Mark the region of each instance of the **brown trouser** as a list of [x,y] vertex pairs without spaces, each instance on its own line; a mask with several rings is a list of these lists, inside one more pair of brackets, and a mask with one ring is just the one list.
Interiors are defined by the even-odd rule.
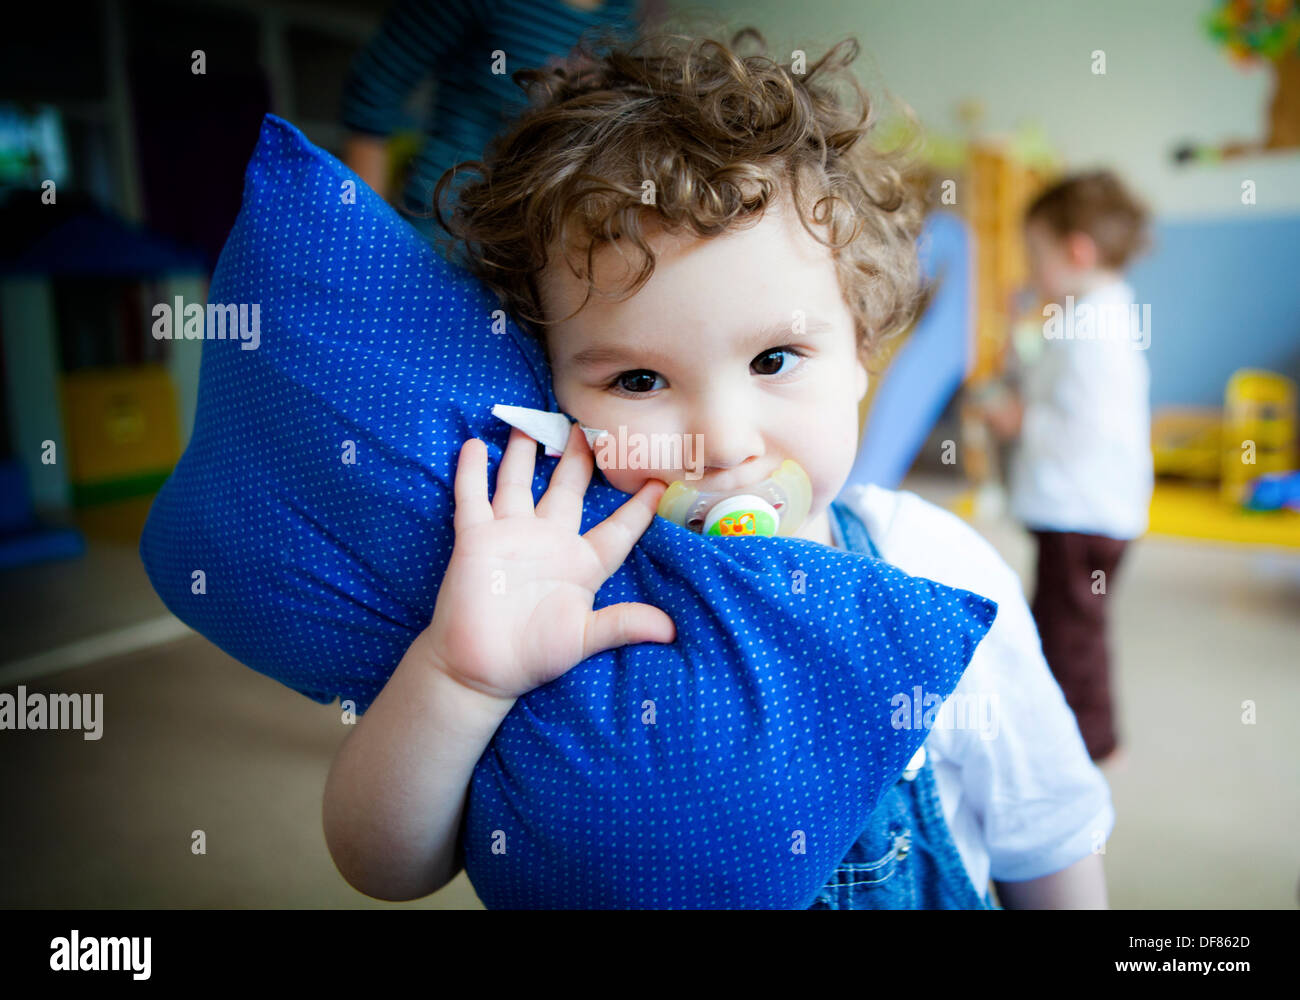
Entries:
[[1036,590],[1031,609],[1040,635],[1045,658],[1075,716],[1089,754],[1095,762],[1107,756],[1118,746],[1112,704],[1106,629],[1107,609],[1113,598],[1114,573],[1128,542],[1102,536],[1067,532],[1032,531],[1038,542]]

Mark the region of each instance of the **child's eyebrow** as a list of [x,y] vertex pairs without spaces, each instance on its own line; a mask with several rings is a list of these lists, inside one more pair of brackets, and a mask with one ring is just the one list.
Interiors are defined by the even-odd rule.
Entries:
[[[592,367],[605,364],[647,362],[652,365],[667,359],[666,355],[657,352],[652,348],[639,348],[633,345],[613,343],[587,347],[575,353],[568,363],[576,367]],[[779,319],[754,330],[747,335],[740,346],[755,353],[772,345],[781,338],[796,339],[801,336],[824,332],[832,328],[833,324],[820,317],[812,316],[804,319],[797,334],[794,319]]]

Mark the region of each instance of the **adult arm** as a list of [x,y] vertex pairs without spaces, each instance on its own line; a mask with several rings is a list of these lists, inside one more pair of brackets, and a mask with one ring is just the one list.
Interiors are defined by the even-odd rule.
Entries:
[[422,80],[437,72],[451,53],[465,41],[478,23],[482,3],[471,0],[401,0],[388,13],[377,33],[355,59],[344,87],[341,120],[351,133],[344,145],[344,162],[381,195],[387,197],[387,162],[385,138],[407,123],[403,108],[406,98]]

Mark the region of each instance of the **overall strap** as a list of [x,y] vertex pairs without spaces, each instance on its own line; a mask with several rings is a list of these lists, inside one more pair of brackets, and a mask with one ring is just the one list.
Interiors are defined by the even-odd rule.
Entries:
[[840,501],[833,501],[829,508],[839,530],[839,534],[845,546],[851,551],[869,554],[876,558],[883,558],[871,539],[861,518],[846,504]]

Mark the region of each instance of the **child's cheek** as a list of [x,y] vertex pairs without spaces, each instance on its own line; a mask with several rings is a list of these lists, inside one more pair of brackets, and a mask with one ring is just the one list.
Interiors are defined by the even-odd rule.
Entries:
[[[601,472],[613,487],[629,495],[634,494],[651,478],[650,473],[644,470],[621,468],[601,468]],[[599,453],[597,453],[597,465],[600,461]]]

